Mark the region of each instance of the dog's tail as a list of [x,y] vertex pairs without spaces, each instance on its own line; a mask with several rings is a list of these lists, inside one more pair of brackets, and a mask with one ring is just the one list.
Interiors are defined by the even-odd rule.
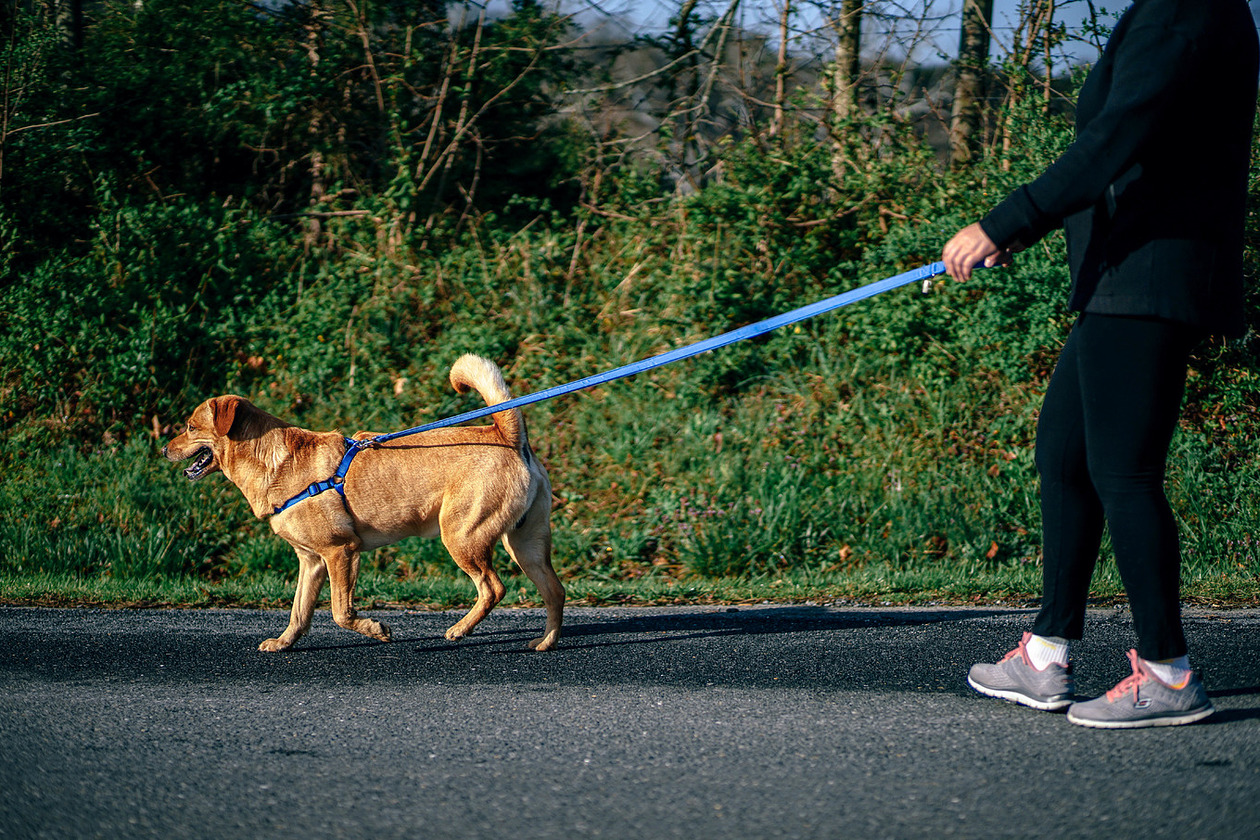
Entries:
[[[489,407],[511,399],[511,394],[505,383],[501,370],[494,362],[473,354],[465,354],[456,361],[450,372],[450,382],[457,392],[466,393],[470,388],[476,390],[483,398]],[[527,438],[523,417],[518,408],[492,414],[491,419],[506,442],[523,453],[527,450]]]

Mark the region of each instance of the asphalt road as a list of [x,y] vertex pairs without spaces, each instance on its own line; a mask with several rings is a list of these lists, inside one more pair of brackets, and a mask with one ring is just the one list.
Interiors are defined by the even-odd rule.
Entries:
[[[584,838],[720,838],[1115,837],[1239,838],[1260,836],[1260,612],[1193,612],[1186,621],[1194,663],[1203,673],[1219,713],[1197,726],[1122,732],[1080,729],[1058,714],[1037,712],[975,695],[964,684],[969,663],[1000,657],[1031,621],[1028,611],[766,606],[738,608],[569,609],[560,648],[540,655],[524,648],[544,622],[540,610],[497,610],[469,640],[453,645],[441,638],[451,614],[373,611],[394,629],[394,643],[372,643],[336,627],[322,610],[310,635],[289,653],[260,654],[255,645],[283,627],[287,614],[261,611],[115,611],[0,608],[0,838]],[[1123,653],[1133,644],[1126,614],[1095,611],[1076,657],[1079,692],[1096,696],[1128,673]]]

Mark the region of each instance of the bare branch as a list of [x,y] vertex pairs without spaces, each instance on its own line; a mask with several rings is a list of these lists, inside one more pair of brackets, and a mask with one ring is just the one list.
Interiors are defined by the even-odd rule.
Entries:
[[4,136],[9,137],[29,130],[52,127],[72,123],[91,118],[101,116],[101,112],[97,112],[66,119],[36,124],[27,125],[5,131]]

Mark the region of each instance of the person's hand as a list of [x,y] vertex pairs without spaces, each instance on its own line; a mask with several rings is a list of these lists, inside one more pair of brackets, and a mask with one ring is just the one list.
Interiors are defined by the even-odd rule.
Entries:
[[985,267],[1010,264],[1011,252],[997,247],[984,231],[978,223],[973,223],[955,234],[945,245],[942,254],[942,260],[948,273],[954,280],[965,281],[969,279],[973,268],[983,263]]

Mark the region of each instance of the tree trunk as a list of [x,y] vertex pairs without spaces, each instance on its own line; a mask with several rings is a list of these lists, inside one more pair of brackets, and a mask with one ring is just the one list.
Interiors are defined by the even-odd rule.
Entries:
[[858,86],[860,75],[861,18],[865,3],[861,0],[842,0],[839,17],[831,22],[837,36],[836,59],[832,73],[833,91],[832,109],[836,118],[841,121],[858,113]]
[[1054,38],[1051,37],[1054,19],[1056,12],[1056,0],[1049,0],[1046,4],[1046,36],[1043,43],[1044,51],[1045,74],[1043,92],[1043,100],[1045,113],[1049,114],[1052,105],[1053,89],[1053,54]]
[[[42,4],[42,12],[53,24],[65,45],[77,53],[81,51],[83,44],[84,17],[83,12],[83,0],[45,0]],[[34,13],[34,3],[24,3],[28,10]],[[13,6],[16,11],[17,4],[5,4]]]
[[786,86],[789,27],[791,6],[790,0],[784,0],[779,23],[779,41],[775,77],[774,111],[770,134],[775,137],[782,135],[784,129],[786,96]]
[[993,8],[993,0],[964,0],[963,14],[950,130],[950,161],[952,166],[961,166],[971,161],[979,146],[988,59]]
[[1055,0],[1034,0],[1020,5],[1020,17],[1014,33],[1012,52],[1007,62],[1010,69],[1006,102],[1006,118],[1001,128],[1002,170],[1009,170],[1011,163],[1010,155],[1015,142],[1016,106],[1025,99],[1031,88],[1034,77],[1032,66],[1039,45],[1045,47],[1046,75],[1043,85],[1043,107],[1048,112],[1052,90],[1052,75],[1053,20],[1056,9]]
[[[669,57],[673,60],[687,59],[670,76],[669,100],[671,109],[681,110],[676,119],[674,142],[675,155],[680,170],[684,171],[697,155],[693,150],[695,126],[695,115],[692,106],[699,87],[699,59],[695,52],[694,42],[693,15],[699,0],[685,0],[680,7],[673,36],[673,54]],[[679,101],[684,103],[682,109],[678,105]]]
[[[309,157],[310,184],[308,206],[313,213],[305,219],[304,246],[309,251],[318,241],[323,230],[319,217],[313,214],[322,204],[326,192],[327,178],[326,163],[323,151],[324,114],[322,104],[315,104],[312,109],[307,129],[311,150]],[[321,58],[320,54],[324,22],[332,14],[319,2],[312,0],[308,7],[309,21],[306,28],[304,45],[307,53],[309,75],[313,78],[317,77]]]

